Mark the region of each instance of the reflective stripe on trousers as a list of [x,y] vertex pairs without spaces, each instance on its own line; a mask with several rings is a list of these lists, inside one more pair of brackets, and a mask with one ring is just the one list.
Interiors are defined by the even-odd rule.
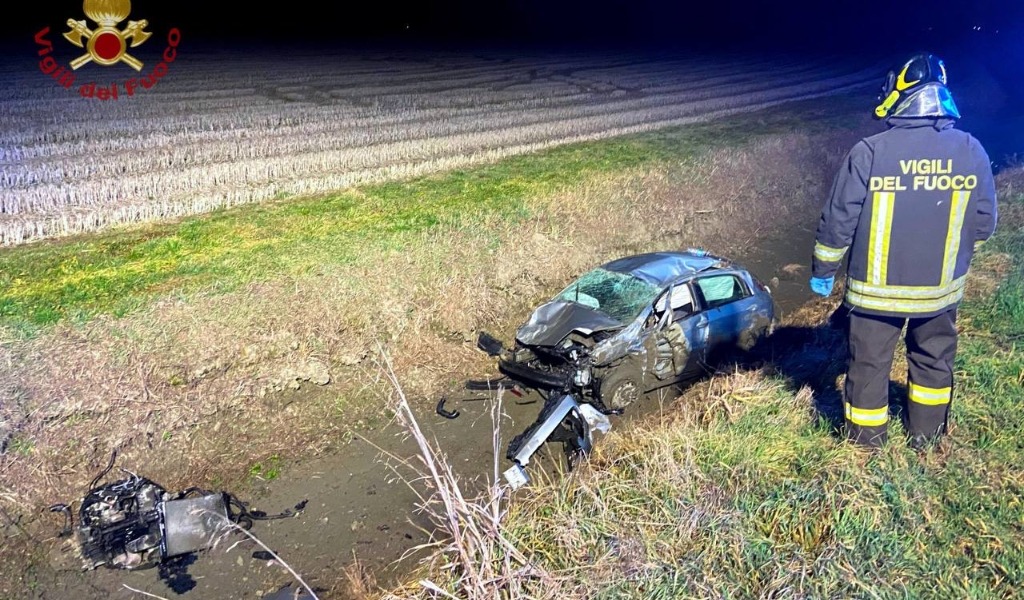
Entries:
[[908,400],[904,417],[908,434],[930,438],[945,433],[952,394],[952,367],[956,352],[955,309],[930,318],[879,317],[852,312],[850,316],[849,350],[850,354],[844,391],[847,438],[861,445],[876,447],[886,442],[889,411],[889,386],[893,354],[903,327],[907,326]]

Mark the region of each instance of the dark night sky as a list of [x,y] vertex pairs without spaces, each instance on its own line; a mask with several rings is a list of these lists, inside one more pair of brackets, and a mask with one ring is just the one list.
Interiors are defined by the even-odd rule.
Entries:
[[[205,8],[214,3],[182,2],[162,6],[152,3],[161,19],[179,20],[200,35],[229,34],[258,41],[267,38],[305,40],[315,37],[344,38],[390,36],[454,42],[460,41],[516,43],[520,42],[630,44],[641,42],[669,45],[735,46],[750,43],[797,49],[838,44],[876,46],[900,43],[893,38],[939,39],[969,35],[968,23],[994,29],[998,24],[1024,20],[1024,3],[1012,0],[908,1],[880,4],[851,0],[771,2],[656,0],[371,0],[294,8],[296,4],[282,3],[277,10],[245,12],[218,7],[216,15]],[[145,6],[137,0],[136,11]]]
[[[771,2],[649,0],[403,0],[351,2],[326,4],[279,2],[267,11],[208,1],[161,2],[134,0],[132,17],[148,19],[155,29],[172,23],[193,39],[217,41],[341,43],[374,40],[444,43],[544,44],[661,45],[730,48],[751,46],[799,50],[819,47],[874,50],[900,47],[911,43],[942,44],[971,35],[970,25],[981,25],[984,31],[1020,29],[1024,18],[1024,3],[1011,0],[906,0],[889,4],[847,0]],[[60,0],[39,5],[38,14],[22,8],[22,20],[7,18],[2,25],[4,37],[29,36],[44,25],[58,26],[69,17],[81,17],[82,0]]]

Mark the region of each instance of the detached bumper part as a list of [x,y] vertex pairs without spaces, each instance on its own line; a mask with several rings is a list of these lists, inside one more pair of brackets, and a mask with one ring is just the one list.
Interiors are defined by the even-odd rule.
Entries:
[[497,357],[501,355],[505,350],[505,349],[501,341],[495,337],[485,332],[480,332],[478,336],[477,345],[478,348],[490,356]]
[[566,390],[570,388],[571,375],[554,373],[538,369],[516,362],[508,360],[500,360],[498,366],[500,372],[511,379],[537,388],[551,390]]
[[[522,434],[512,441],[507,458],[514,463],[512,467],[504,472],[504,478],[513,489],[518,489],[529,481],[525,469],[534,455],[546,441],[561,441],[575,450],[589,452],[592,446],[590,420],[587,416],[593,417],[586,408],[594,409],[588,405],[580,405],[572,395],[565,394],[552,403],[542,412],[540,419]],[[568,420],[572,424],[571,430],[567,430],[562,424]]]
[[579,411],[587,423],[590,432],[597,430],[604,434],[611,430],[611,423],[606,414],[599,411],[593,406],[589,404],[584,404],[579,406]]

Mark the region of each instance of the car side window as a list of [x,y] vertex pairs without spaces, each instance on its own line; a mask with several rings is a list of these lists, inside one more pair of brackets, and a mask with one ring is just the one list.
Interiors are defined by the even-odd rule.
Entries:
[[680,283],[673,286],[670,291],[662,295],[655,303],[655,312],[659,314],[664,313],[670,306],[673,312],[673,320],[678,321],[695,313],[695,302],[689,286],[685,283]]
[[671,295],[670,304],[673,311],[673,315],[675,322],[695,313],[695,303],[688,284],[682,283],[673,287]]
[[707,309],[711,309],[743,299],[752,295],[742,281],[734,275],[715,275],[697,279],[695,284],[702,301],[703,306]]

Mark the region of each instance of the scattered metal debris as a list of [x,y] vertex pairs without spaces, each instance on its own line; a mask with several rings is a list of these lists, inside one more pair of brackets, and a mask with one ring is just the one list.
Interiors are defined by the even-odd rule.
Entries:
[[113,467],[116,457],[115,451],[106,467],[91,483],[78,511],[78,526],[74,526],[71,506],[66,504],[53,505],[48,510],[63,513],[66,522],[60,536],[76,534],[85,570],[103,567],[132,570],[154,567],[170,559],[197,552],[210,547],[230,528],[236,525],[248,529],[254,521],[295,517],[305,508],[305,500],[283,513],[272,515],[250,509],[233,494],[192,488],[179,493],[170,493],[163,486],[122,468],[127,477],[102,485],[97,485]]

